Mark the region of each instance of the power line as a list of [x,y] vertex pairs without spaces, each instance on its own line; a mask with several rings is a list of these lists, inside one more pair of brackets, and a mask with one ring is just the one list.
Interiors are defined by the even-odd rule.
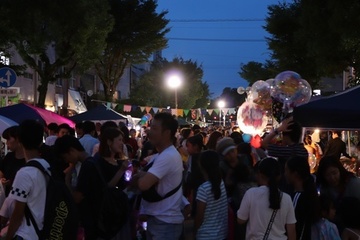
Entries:
[[169,20],[172,22],[261,22],[265,21],[265,19],[249,18],[245,18],[241,19],[177,19]]
[[173,38],[171,37],[167,39],[171,40],[188,41],[199,41],[216,42],[266,42],[266,40],[264,39],[219,39],[201,38]]

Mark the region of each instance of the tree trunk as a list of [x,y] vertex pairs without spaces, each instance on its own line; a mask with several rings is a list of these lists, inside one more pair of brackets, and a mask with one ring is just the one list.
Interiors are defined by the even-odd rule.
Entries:
[[112,102],[114,99],[113,100],[114,90],[110,88],[108,88],[104,83],[103,85],[104,89],[104,93],[105,101],[110,102]]
[[48,87],[48,82],[43,80],[42,78],[41,84],[38,87],[39,96],[37,106],[43,108],[45,108],[45,103]]

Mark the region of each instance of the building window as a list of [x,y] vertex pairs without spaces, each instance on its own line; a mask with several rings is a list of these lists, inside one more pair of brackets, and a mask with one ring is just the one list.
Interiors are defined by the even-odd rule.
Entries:
[[33,79],[33,74],[26,72],[23,74],[24,78],[31,79]]
[[0,54],[0,63],[4,65],[10,65],[10,58],[6,56],[4,52],[1,51]]

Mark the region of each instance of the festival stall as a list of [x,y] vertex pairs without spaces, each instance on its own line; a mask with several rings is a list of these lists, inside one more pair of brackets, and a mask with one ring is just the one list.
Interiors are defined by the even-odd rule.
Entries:
[[113,121],[117,123],[122,122],[126,124],[127,124],[127,118],[128,117],[124,116],[103,104],[102,104],[97,107],[80,114],[70,117],[71,120],[75,122],[79,122],[88,121],[98,122],[102,123],[108,121]]
[[313,127],[327,129],[356,130],[360,129],[360,105],[358,101],[360,94],[360,86],[355,87],[328,97],[324,97],[322,98],[297,107],[294,110],[294,117],[302,126],[307,127]]
[[0,115],[4,116],[18,123],[19,124],[23,121],[27,119],[29,119],[36,120],[45,125],[46,125],[53,122],[59,124],[65,123],[69,125],[70,127],[74,127],[75,126],[74,122],[53,112],[40,108],[30,105],[22,103],[18,103],[20,104],[17,104],[0,108]]

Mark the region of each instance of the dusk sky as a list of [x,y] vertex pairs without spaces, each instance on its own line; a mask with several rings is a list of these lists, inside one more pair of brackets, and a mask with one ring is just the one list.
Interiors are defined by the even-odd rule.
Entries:
[[[213,93],[212,98],[219,96],[225,87],[230,87],[235,88],[248,85],[246,81],[240,78],[238,73],[240,69],[240,64],[255,61],[262,62],[270,57],[265,40],[267,33],[262,27],[265,23],[265,19],[268,5],[277,4],[280,0],[224,0],[220,1],[210,0],[158,0],[158,11],[168,10],[167,19],[170,20],[169,26],[171,30],[168,34],[168,48],[163,50],[163,57],[171,60],[175,57],[181,57],[186,60],[190,59],[203,66],[204,74],[203,80],[209,84],[211,93]],[[183,20],[216,20],[216,22],[191,21],[187,22]]]

